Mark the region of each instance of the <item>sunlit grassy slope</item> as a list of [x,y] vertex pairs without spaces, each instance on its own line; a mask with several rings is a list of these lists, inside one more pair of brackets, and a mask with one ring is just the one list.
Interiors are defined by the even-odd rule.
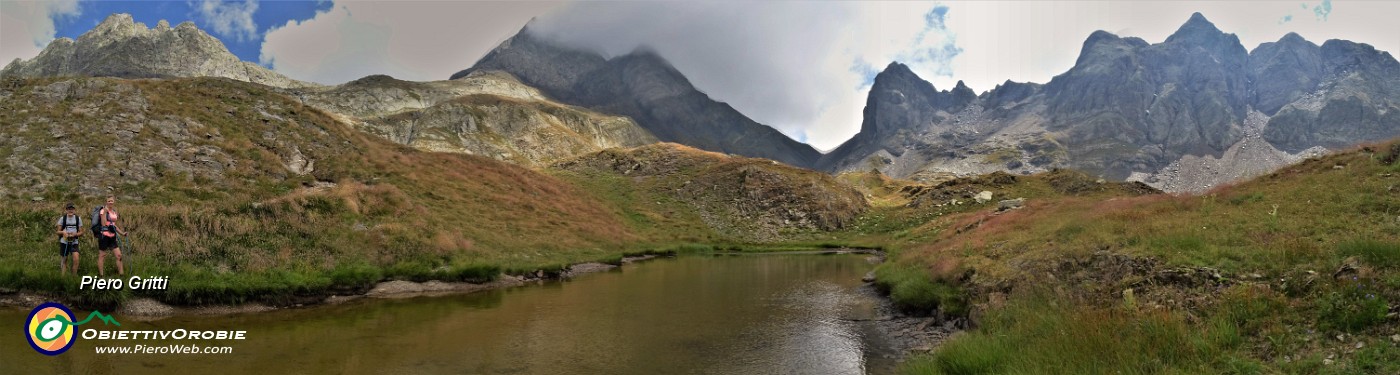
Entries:
[[[55,78],[7,81],[2,107],[5,141],[0,143],[0,158],[7,159],[4,205],[0,205],[0,231],[7,239],[0,247],[0,287],[32,291],[66,290],[101,305],[133,295],[72,291],[77,282],[59,279],[50,225],[65,200],[77,203],[83,216],[109,192],[115,194],[131,235],[127,257],[135,274],[172,276],[171,290],[135,293],[175,303],[287,302],[299,297],[359,291],[384,278],[464,280],[489,279],[499,273],[557,269],[574,262],[619,260],[622,254],[675,247],[693,242],[722,243],[732,237],[716,234],[683,201],[652,201],[646,191],[648,212],[673,212],[671,219],[644,220],[626,199],[631,180],[600,176],[594,181],[571,175],[563,178],[480,157],[422,152],[355,131],[296,100],[260,86],[222,79],[139,80]],[[95,274],[95,250],[89,238],[83,249],[83,272]],[[296,161],[292,154],[314,162],[314,170],[299,175],[286,165]],[[156,126],[168,118],[176,125]]]

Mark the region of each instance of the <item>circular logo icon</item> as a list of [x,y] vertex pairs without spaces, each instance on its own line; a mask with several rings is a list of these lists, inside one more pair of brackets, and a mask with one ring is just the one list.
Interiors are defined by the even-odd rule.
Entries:
[[40,353],[51,356],[60,354],[68,350],[76,340],[73,313],[64,305],[53,302],[46,302],[35,308],[30,314],[25,326],[26,336],[31,346]]

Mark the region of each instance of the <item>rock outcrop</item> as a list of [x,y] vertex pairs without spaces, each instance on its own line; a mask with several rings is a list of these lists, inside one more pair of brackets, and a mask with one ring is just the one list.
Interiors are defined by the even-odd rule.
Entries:
[[130,78],[220,77],[277,87],[300,87],[315,85],[291,79],[252,63],[242,61],[230,52],[219,40],[197,28],[192,22],[184,22],[172,28],[163,20],[154,28],[135,22],[130,14],[113,14],[91,30],[75,39],[60,38],[52,42],[35,58],[25,61],[16,59],[0,71],[0,77],[84,76]]
[[533,167],[545,166],[559,160],[614,147],[633,147],[657,142],[656,138],[627,117],[602,114],[549,100],[535,89],[521,83],[508,73],[493,71],[480,71],[451,81],[419,82],[404,81],[381,75],[371,76],[333,87],[290,90],[290,94],[310,105],[338,115],[343,121],[353,124],[359,129],[402,144],[429,151],[473,154]]

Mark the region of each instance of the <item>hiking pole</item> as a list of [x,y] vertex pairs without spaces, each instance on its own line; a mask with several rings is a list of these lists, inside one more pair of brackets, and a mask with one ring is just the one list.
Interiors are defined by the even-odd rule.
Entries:
[[[128,259],[133,259],[130,255],[134,252],[130,247],[127,236],[122,235],[118,234],[117,237],[119,239],[121,248],[124,252],[124,257]],[[126,265],[134,265],[134,260],[131,261],[127,262],[126,261]],[[133,274],[136,274],[133,266]]]

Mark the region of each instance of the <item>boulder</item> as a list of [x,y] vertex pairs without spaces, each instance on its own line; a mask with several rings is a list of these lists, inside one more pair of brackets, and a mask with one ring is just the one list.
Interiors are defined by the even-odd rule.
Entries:
[[974,199],[978,204],[985,203],[991,201],[993,197],[993,193],[989,191],[982,191],[976,195]]
[[1017,199],[1003,200],[998,203],[998,211],[1005,211],[1013,209],[1017,209],[1021,208],[1024,204],[1025,200],[1024,198],[1015,198]]

